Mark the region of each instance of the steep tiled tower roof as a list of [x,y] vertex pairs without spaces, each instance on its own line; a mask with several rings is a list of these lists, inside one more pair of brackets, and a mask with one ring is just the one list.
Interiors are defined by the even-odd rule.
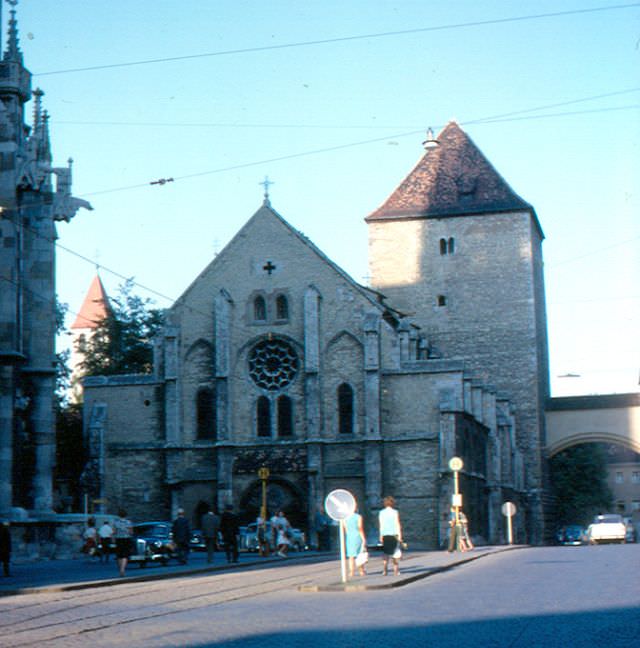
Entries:
[[96,275],[92,282],[79,312],[70,329],[93,329],[97,328],[97,324],[109,314],[110,310],[109,301],[99,275]]
[[533,208],[515,193],[456,122],[451,121],[437,137],[437,145],[429,149],[405,179],[382,205],[367,217],[367,221],[394,219],[450,216],[470,214],[491,213],[526,209],[533,213]]

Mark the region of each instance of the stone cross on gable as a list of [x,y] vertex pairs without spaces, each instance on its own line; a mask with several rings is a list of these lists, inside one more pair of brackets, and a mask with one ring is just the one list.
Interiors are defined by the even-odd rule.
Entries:
[[258,184],[262,185],[264,188],[264,198],[263,205],[270,206],[269,191],[269,186],[275,184],[275,183],[269,180],[268,176],[265,176],[264,180]]
[[272,272],[276,270],[276,266],[269,260],[268,260],[262,269],[267,272],[269,276],[273,273]]

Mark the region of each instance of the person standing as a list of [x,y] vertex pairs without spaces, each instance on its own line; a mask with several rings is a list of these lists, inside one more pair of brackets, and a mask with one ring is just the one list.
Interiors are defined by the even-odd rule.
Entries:
[[290,531],[291,525],[285,516],[283,511],[281,510],[271,519],[272,529],[275,536],[275,542],[277,549],[277,555],[286,559],[290,544]]
[[[355,576],[356,558],[361,554],[366,552],[366,537],[364,532],[362,516],[358,513],[356,508],[352,514],[345,519],[345,534],[346,554],[349,566],[349,577]],[[362,576],[366,575],[365,566],[364,562],[358,565],[359,574]]]
[[100,562],[108,563],[110,553],[113,534],[113,529],[108,520],[104,520],[103,523],[98,530],[98,534],[100,545]]
[[116,560],[120,577],[125,576],[126,567],[132,550],[132,524],[126,517],[126,511],[120,508],[118,515],[113,524],[116,549]]
[[389,557],[393,562],[393,569],[394,575],[399,575],[399,561],[396,553],[402,542],[402,529],[400,521],[399,512],[394,508],[395,504],[395,499],[391,496],[386,496],[383,501],[384,508],[379,513],[379,533],[383,551],[383,575],[387,575]]
[[262,557],[268,557],[270,553],[270,545],[267,533],[267,524],[266,519],[259,514],[256,520],[256,535],[258,546],[259,555]]
[[217,547],[218,542],[217,542],[220,523],[220,517],[210,508],[202,518],[202,531],[207,553],[207,563],[212,563],[214,560],[214,553]]
[[318,551],[330,551],[331,546],[330,537],[330,520],[324,511],[322,505],[318,505],[315,515],[314,524],[317,535],[318,543]]
[[239,521],[236,515],[233,511],[233,505],[227,504],[220,520],[220,530],[223,540],[225,549],[226,557],[228,563],[239,563],[238,539],[239,529]]
[[172,525],[173,540],[176,546],[178,559],[181,564],[187,564],[189,551],[189,543],[191,535],[190,526],[188,521],[185,516],[185,512],[183,508],[179,508],[177,512],[177,516]]
[[3,565],[3,569],[4,577],[9,577],[10,575],[11,540],[9,521],[5,521],[0,524],[0,561]]

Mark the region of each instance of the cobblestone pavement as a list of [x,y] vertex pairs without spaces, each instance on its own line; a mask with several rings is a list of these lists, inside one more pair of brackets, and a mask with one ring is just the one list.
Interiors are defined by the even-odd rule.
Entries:
[[291,646],[356,648],[463,645],[467,647],[525,648],[585,645],[629,648],[640,643],[640,592],[635,579],[628,578],[630,566],[640,564],[640,544],[627,546],[523,548],[516,551],[489,549],[456,556],[440,552],[410,553],[402,564],[402,575],[382,577],[380,559],[375,556],[369,564],[371,574],[350,584],[363,586],[362,579],[371,589],[340,587],[339,561],[316,556],[231,569],[140,582],[124,579],[117,581],[118,586],[69,590],[52,589],[42,592],[0,597],[0,645],[5,646],[126,647],[212,646],[282,648]]

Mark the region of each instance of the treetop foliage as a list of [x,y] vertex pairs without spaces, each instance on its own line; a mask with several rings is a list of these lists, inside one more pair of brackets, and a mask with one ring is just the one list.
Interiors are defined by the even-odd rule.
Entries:
[[78,341],[78,350],[85,356],[80,366],[83,375],[107,375],[141,373],[151,373],[153,366],[153,351],[150,338],[162,328],[164,310],[149,307],[152,303],[150,299],[145,299],[133,294],[133,279],[129,279],[120,285],[118,295],[109,299],[106,317],[100,321],[92,336]]

